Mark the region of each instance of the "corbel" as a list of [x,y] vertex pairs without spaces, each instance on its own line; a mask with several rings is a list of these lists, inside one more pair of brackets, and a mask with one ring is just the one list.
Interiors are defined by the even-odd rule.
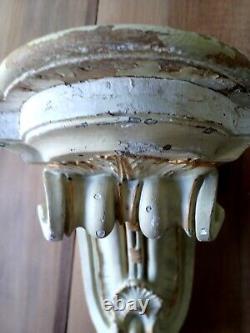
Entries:
[[[214,240],[223,224],[224,210],[216,201],[218,177],[217,167],[221,164],[236,160],[250,144],[250,62],[242,53],[216,39],[194,33],[176,30],[166,27],[130,25],[88,26],[63,31],[37,39],[11,53],[0,65],[0,138],[1,147],[17,152],[28,162],[44,165],[45,203],[38,206],[38,217],[46,240],[57,241],[77,230],[84,284],[89,311],[97,331],[103,333],[134,332],[179,332],[186,315],[192,288],[195,242]],[[133,300],[149,301],[145,314],[140,314],[138,308],[106,311],[104,303],[117,298],[129,303]]]

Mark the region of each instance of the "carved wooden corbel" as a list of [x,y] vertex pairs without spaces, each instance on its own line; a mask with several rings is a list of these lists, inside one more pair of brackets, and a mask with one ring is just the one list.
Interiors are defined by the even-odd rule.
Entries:
[[[65,234],[69,235],[77,228],[84,282],[90,314],[98,332],[178,332],[187,313],[192,285],[195,237],[200,241],[208,241],[216,238],[224,218],[224,210],[216,203],[217,179],[217,165],[237,159],[250,144],[250,62],[238,51],[212,38],[164,27],[119,25],[83,27],[60,32],[33,41],[10,54],[0,65],[0,136],[1,146],[21,154],[27,162],[44,164],[44,182],[46,202],[38,207],[38,215],[44,235],[48,240],[61,240]],[[105,300],[112,300],[116,297],[125,300],[149,300],[145,314],[139,314],[137,309],[105,310],[103,306]]]

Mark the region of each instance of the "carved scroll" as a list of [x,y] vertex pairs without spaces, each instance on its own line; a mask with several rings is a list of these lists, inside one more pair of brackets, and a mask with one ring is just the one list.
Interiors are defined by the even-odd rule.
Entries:
[[[38,215],[45,238],[49,240],[60,240],[77,229],[85,289],[90,312],[97,331],[101,333],[152,333],[179,332],[188,308],[192,285],[195,238],[201,241],[213,240],[220,230],[224,217],[224,211],[216,202],[218,176],[217,171],[218,164],[235,160],[250,145],[250,64],[248,59],[238,51],[212,38],[164,27],[122,25],[118,26],[99,26],[76,28],[41,38],[13,52],[0,66],[0,146],[18,152],[29,162],[44,164],[45,203],[38,207]],[[129,304],[135,299],[134,307],[117,310],[113,307],[107,310],[104,303],[116,300]],[[143,314],[136,305],[139,301],[148,303]]]

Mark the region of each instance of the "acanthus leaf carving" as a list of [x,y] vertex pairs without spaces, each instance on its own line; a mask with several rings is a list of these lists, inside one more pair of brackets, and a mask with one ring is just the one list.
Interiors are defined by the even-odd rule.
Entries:
[[[250,144],[250,62],[243,54],[213,38],[164,27],[130,25],[78,27],[43,37],[15,51],[0,64],[0,146],[19,153],[29,162],[44,164],[45,204],[38,205],[38,215],[45,238],[49,240],[60,240],[77,229],[85,289],[91,315],[98,333],[129,333],[178,332],[187,314],[192,285],[195,238],[201,241],[213,240],[220,230],[224,217],[224,210],[216,201],[219,164],[235,160]],[[147,311],[142,315],[136,310],[106,311],[103,306],[105,299],[112,301],[117,296],[128,303],[132,298],[150,301]]]

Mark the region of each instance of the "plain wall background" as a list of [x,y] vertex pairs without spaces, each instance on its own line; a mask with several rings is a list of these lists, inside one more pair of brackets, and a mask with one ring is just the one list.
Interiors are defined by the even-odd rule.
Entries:
[[[36,205],[42,201],[41,166],[27,166],[19,157],[8,152],[0,151],[0,211],[1,225],[0,248],[0,333],[94,333],[87,312],[83,297],[78,254],[75,244],[74,235],[60,243],[47,243],[43,238],[36,215]],[[33,38],[58,30],[80,25],[100,23],[136,23],[159,24],[213,35],[226,42],[240,49],[250,57],[250,0],[244,0],[69,0],[0,0],[0,60],[13,49]],[[220,168],[220,179],[219,200],[226,210],[226,222],[217,240],[210,244],[198,244],[193,295],[189,313],[182,332],[187,333],[234,333],[250,331],[250,264],[250,155],[248,151],[239,161]]]

